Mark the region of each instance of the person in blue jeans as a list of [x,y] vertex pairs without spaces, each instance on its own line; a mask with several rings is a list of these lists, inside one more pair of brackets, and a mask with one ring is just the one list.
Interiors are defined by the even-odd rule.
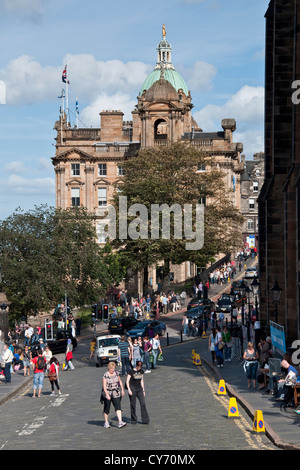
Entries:
[[247,348],[246,348],[244,353],[243,358],[245,362],[244,366],[248,381],[248,388],[251,388],[251,380],[253,383],[253,388],[256,388],[256,379],[257,375],[258,363],[259,356],[257,351],[256,351],[252,342],[249,342]]
[[39,349],[38,352],[38,356],[34,357],[31,361],[33,365],[34,369],[33,388],[33,398],[36,398],[36,392],[38,389],[38,393],[37,397],[40,398],[42,392],[44,380],[44,373],[46,366],[46,360],[41,349]]
[[130,368],[130,346],[124,334],[121,338],[121,342],[119,343],[118,352],[118,357],[119,357],[122,364],[122,376],[129,372]]
[[155,334],[154,338],[151,339],[150,342],[152,346],[152,350],[153,358],[152,368],[154,369],[156,368],[157,360],[159,353],[162,353],[162,351],[158,334]]

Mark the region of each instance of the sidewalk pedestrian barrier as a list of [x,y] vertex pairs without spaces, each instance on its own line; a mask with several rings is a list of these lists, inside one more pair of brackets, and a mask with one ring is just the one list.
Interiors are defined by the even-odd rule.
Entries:
[[228,415],[229,418],[238,418],[239,416],[238,408],[236,398],[232,397],[231,397],[229,402]]
[[261,410],[256,410],[255,413],[253,424],[253,431],[260,432],[265,432],[265,427],[264,423],[263,414]]
[[226,389],[225,382],[224,380],[220,380],[219,385],[218,391],[218,395],[226,395]]
[[241,359],[241,347],[240,338],[237,338],[233,337],[232,340],[233,345],[232,347],[231,360],[233,361],[237,361]]

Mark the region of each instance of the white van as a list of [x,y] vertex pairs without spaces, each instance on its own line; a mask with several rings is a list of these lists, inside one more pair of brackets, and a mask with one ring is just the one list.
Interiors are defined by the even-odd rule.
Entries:
[[99,336],[96,338],[95,359],[96,367],[101,367],[105,364],[107,364],[111,361],[118,362],[118,348],[121,337],[118,335],[106,335],[104,336]]

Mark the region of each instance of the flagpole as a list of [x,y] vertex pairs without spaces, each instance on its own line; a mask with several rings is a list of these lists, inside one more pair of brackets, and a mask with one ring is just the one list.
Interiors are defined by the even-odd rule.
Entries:
[[66,124],[68,128],[68,116],[69,112],[68,99],[68,77],[67,66],[67,62],[66,65]]
[[76,126],[78,129],[78,99],[76,96]]

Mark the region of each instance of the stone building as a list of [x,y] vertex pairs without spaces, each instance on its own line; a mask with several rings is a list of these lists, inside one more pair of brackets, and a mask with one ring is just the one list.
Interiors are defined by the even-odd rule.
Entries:
[[[271,0],[266,13],[266,60],[265,83],[265,180],[259,199],[259,243],[261,283],[260,302],[262,324],[268,328],[270,320],[276,320],[276,310],[278,323],[284,327],[288,345],[299,336],[300,323],[299,318],[300,311],[299,298],[299,260],[300,253],[299,238],[300,176],[299,172],[300,160],[300,147],[299,134],[300,126],[299,87],[300,71],[300,0]],[[278,305],[272,301],[272,288],[276,279],[282,291]]]
[[[114,192],[121,185],[124,172],[122,165],[124,160],[133,156],[139,149],[151,146],[159,146],[182,140],[206,151],[215,158],[217,165],[225,171],[226,183],[234,205],[240,209],[240,183],[243,166],[241,160],[242,144],[233,142],[233,134],[236,128],[235,119],[224,119],[221,124],[224,131],[204,133],[199,127],[192,116],[193,105],[191,95],[183,78],[175,69],[172,62],[172,49],[163,30],[163,36],[157,47],[157,62],[154,69],[142,84],[131,121],[124,121],[122,110],[104,110],[100,112],[100,128],[72,128],[63,113],[55,125],[57,133],[55,155],[52,159],[56,176],[56,206],[65,209],[71,206],[83,205],[94,214],[99,244],[105,242],[105,230],[106,221],[98,219],[106,210]],[[171,266],[170,282],[181,282],[196,275],[197,267],[192,263],[183,263],[182,265]],[[149,269],[149,282],[156,291],[162,279],[163,265]]]
[[244,246],[250,248],[254,247],[258,248],[258,207],[257,200],[264,181],[264,153],[258,153],[253,155],[253,160],[245,160],[245,165],[241,180],[241,212],[244,218],[244,222],[242,228]]

